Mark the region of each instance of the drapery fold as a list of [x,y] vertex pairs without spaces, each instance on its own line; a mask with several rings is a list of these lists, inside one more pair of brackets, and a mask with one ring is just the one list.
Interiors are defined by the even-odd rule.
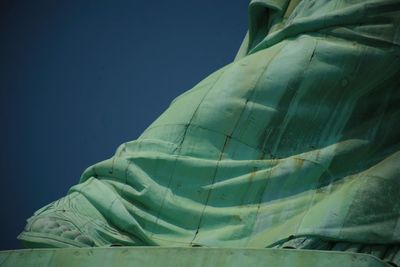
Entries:
[[274,247],[296,237],[311,237],[329,240],[367,244],[398,244],[400,240],[399,118],[400,76],[400,1],[302,0],[288,13],[289,1],[253,1],[250,5],[250,33],[235,61],[212,74],[193,88],[174,100],[169,107],[138,139],[121,145],[113,158],[91,166],[83,173],[80,183],[72,188],[67,196],[41,209],[30,219],[20,239],[32,246],[141,245],[185,246]]

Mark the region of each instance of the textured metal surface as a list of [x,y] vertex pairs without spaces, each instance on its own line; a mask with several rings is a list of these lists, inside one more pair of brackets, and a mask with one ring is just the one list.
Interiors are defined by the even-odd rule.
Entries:
[[[252,0],[250,6],[250,27],[248,36],[236,60],[207,77],[192,89],[175,99],[164,113],[136,140],[122,144],[112,158],[89,167],[83,174],[79,184],[71,188],[68,195],[38,211],[29,221],[20,237],[29,247],[106,246],[114,244],[128,245],[187,246],[254,248],[274,247],[296,237],[314,237],[337,242],[337,249],[343,249],[341,244],[400,245],[400,107],[400,0],[301,0],[289,4],[287,0]],[[368,251],[379,256],[384,253],[371,247]]]
[[24,267],[28,266],[41,267],[64,267],[68,266],[79,267],[108,267],[112,266],[119,267],[216,267],[319,267],[385,267],[389,266],[374,257],[368,255],[336,252],[303,251],[291,250],[269,249],[249,249],[177,248],[155,248],[149,247],[145,248],[139,247],[134,248],[121,247],[117,248],[96,248],[74,249],[48,249],[20,250],[0,252],[0,267]]

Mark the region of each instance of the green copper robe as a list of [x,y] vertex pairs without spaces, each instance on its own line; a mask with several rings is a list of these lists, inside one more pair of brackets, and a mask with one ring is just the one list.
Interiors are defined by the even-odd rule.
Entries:
[[48,205],[35,213],[19,237],[29,246],[85,246],[130,245],[246,247],[272,247],[300,237],[367,244],[400,244],[400,238],[400,34],[400,0],[253,0],[250,4],[250,25],[249,32],[234,62],[213,73],[193,88],[175,99],[167,110],[136,140],[122,144],[113,157],[88,168],[83,174],[79,184],[71,188],[67,196]]

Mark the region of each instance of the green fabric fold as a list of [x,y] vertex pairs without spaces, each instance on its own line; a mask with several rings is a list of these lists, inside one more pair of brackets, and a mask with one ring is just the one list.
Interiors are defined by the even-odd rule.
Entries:
[[[70,230],[79,232],[71,246],[85,246],[89,244],[100,246],[117,244],[130,245],[250,247],[271,247],[296,237],[310,237],[361,244],[398,244],[400,240],[400,154],[399,150],[400,48],[400,1],[303,0],[285,17],[289,1],[253,1],[250,5],[250,26],[249,43],[244,45],[235,61],[212,74],[193,88],[174,100],[166,111],[136,140],[122,144],[112,158],[89,167],[83,174],[80,183],[72,188],[67,196],[47,206],[32,217],[20,237],[25,243],[42,245],[53,239],[52,246],[64,246]],[[62,227],[62,222],[67,222],[69,231]],[[85,244],[82,238],[90,239]]]

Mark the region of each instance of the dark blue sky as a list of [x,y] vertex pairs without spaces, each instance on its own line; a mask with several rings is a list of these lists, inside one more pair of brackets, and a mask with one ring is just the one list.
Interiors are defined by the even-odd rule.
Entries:
[[162,0],[144,1],[122,0],[58,0],[0,0],[0,11],[0,190],[0,250],[20,248],[16,237],[23,228],[28,217],[40,207],[65,195],[69,188],[78,182],[81,173],[88,166],[112,156],[117,146],[123,142],[137,138],[146,127],[161,114],[176,96],[189,89],[207,75],[233,60],[247,29],[247,10],[248,0],[212,0],[192,1]]

